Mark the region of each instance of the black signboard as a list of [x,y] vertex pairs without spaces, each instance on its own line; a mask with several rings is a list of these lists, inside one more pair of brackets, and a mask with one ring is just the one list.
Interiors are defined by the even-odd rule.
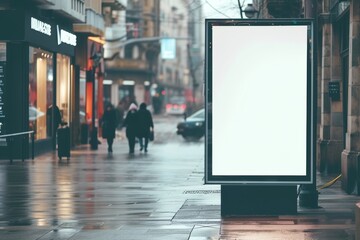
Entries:
[[335,81],[337,82],[329,82],[329,86],[328,84],[329,90],[329,94],[330,98],[334,101],[339,101],[340,99],[340,86],[339,82]]
[[12,41],[12,40],[29,42],[32,45],[43,48],[47,50],[64,54],[74,57],[76,44],[76,35],[71,30],[71,26],[66,26],[55,23],[51,20],[37,16],[29,12],[18,10],[0,10],[0,30],[0,40]]
[[67,55],[73,56],[75,52],[76,42],[76,36],[67,28],[66,30],[63,26],[54,23],[46,19],[35,17],[30,14],[25,14],[25,40],[36,44],[40,46],[56,52],[63,53]]
[[6,134],[6,116],[5,109],[6,103],[5,105],[6,100],[5,95],[5,75],[6,63],[4,62],[0,62],[0,135]]

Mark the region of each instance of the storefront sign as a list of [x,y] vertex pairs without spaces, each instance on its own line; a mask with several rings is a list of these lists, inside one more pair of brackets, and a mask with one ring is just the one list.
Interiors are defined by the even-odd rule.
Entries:
[[51,36],[51,25],[41,21],[33,17],[31,17],[31,29],[35,30],[36,31],[40,32],[49,36]]
[[29,13],[25,13],[25,31],[24,40],[30,43],[30,45],[42,48],[48,51],[55,52],[71,56],[74,56],[76,43],[77,42],[76,35],[70,32],[70,30],[66,30],[66,27],[43,18],[35,16]]
[[45,18],[43,18],[25,10],[0,10],[0,30],[0,40],[11,41],[21,41],[29,43],[29,45],[42,48],[47,51],[59,53],[71,56],[75,56],[75,47],[77,43],[77,36],[71,32],[71,25],[64,25],[58,24],[52,20]]
[[60,28],[58,24],[57,27],[57,41],[59,46],[62,43],[68,44],[74,46],[78,45],[77,44],[77,37],[76,35],[69,32],[65,30]]

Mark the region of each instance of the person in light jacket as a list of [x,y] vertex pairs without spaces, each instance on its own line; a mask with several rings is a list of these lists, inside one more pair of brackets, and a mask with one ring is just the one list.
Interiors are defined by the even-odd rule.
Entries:
[[124,127],[126,127],[126,136],[128,140],[129,148],[129,153],[132,154],[134,153],[135,143],[135,139],[137,135],[137,107],[133,102],[130,106],[123,124]]

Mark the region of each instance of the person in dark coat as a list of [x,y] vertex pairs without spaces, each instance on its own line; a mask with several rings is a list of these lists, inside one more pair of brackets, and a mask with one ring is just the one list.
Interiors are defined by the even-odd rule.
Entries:
[[[48,136],[51,137],[53,136],[53,132],[55,135],[57,130],[58,129],[62,122],[62,117],[59,109],[57,105],[50,105],[47,110],[47,126]],[[54,118],[54,122],[53,124],[53,120]]]
[[137,107],[133,102],[130,106],[123,124],[124,127],[126,127],[126,136],[128,140],[129,148],[129,153],[132,154],[134,153],[135,143],[135,139],[137,135]]
[[115,136],[116,123],[117,121],[116,117],[116,113],[112,105],[110,103],[106,108],[102,118],[101,120],[102,122],[102,137],[105,139],[107,139],[108,148],[108,152],[110,153],[114,152],[113,151],[112,147]]
[[149,150],[147,149],[149,140],[150,132],[153,131],[154,126],[152,116],[149,110],[147,110],[147,106],[146,103],[141,103],[140,106],[138,113],[137,112],[138,118],[138,135],[140,146],[140,151],[145,150],[146,153]]

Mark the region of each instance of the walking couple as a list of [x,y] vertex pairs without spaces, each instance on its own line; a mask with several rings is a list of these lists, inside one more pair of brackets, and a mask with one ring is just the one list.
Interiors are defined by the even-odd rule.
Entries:
[[124,122],[124,127],[126,127],[126,136],[128,140],[129,148],[129,153],[132,154],[134,153],[136,138],[138,138],[140,146],[140,151],[144,150],[146,153],[148,150],[148,144],[150,135],[154,128],[152,116],[149,110],[148,111],[146,103],[141,103],[139,109],[133,102],[130,106]]

